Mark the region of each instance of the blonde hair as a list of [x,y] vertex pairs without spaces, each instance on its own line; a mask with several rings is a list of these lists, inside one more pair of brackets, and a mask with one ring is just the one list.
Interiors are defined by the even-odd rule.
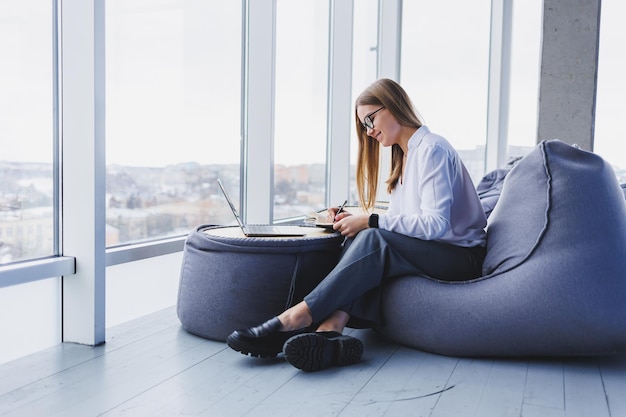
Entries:
[[[356,111],[359,106],[367,105],[382,106],[403,126],[418,128],[422,126],[422,122],[417,114],[411,101],[404,89],[395,81],[384,78],[378,80],[365,89],[355,101],[355,118],[358,143],[358,153],[356,171],[356,182],[360,203],[367,210],[371,209],[375,204],[377,192],[380,158],[380,146],[377,141],[369,137],[358,116]],[[404,153],[398,144],[393,144],[391,151],[391,166],[390,175],[386,182],[389,194],[394,189],[401,177]]]

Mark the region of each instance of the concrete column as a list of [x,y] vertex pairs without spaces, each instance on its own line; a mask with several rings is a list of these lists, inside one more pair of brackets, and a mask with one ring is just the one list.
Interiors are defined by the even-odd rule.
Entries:
[[544,0],[543,35],[541,62],[538,120],[538,141],[546,139],[559,139],[565,142],[578,145],[585,150],[593,150],[593,143],[595,112],[600,14],[601,0]]

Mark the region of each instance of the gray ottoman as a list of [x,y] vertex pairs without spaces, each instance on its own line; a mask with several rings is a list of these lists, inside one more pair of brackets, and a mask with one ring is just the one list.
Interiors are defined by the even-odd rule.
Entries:
[[259,238],[244,237],[238,227],[211,226],[203,225],[191,232],[185,243],[179,288],[177,311],[183,328],[191,333],[214,340],[224,341],[233,330],[256,325],[278,314],[299,301],[319,283],[336,264],[341,251],[344,238],[339,234],[316,228],[306,228],[307,235],[303,237]]

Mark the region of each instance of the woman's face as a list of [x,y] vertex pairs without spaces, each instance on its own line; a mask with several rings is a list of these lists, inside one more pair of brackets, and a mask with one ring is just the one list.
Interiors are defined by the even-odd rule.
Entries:
[[[401,126],[389,111],[382,106],[372,105],[362,105],[357,107],[357,115],[364,127],[367,135],[376,140],[382,145],[387,147],[397,143],[399,136]],[[373,128],[366,126],[370,120],[373,124]]]

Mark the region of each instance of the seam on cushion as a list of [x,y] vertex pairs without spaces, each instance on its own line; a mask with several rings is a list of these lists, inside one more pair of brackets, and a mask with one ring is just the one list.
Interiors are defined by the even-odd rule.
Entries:
[[188,261],[189,253],[188,255],[189,250],[187,244],[185,243],[183,250],[182,264],[181,264],[179,280],[178,286],[177,297],[176,309],[178,318],[181,319],[182,311],[182,307],[180,301],[182,294],[183,285],[186,285],[186,279],[183,284],[184,277],[187,276],[186,271],[188,267]]
[[543,239],[547,231],[549,224],[549,220],[552,203],[552,177],[550,169],[550,165],[548,161],[549,157],[546,151],[547,143],[545,140],[541,145],[541,149],[543,156],[544,169],[547,178],[546,181],[546,208],[544,214],[544,225],[539,233],[535,242],[531,248],[518,264],[506,270],[509,271],[523,264],[535,251]]
[[493,278],[519,267],[526,262],[535,251],[543,239],[547,231],[549,224],[549,217],[552,204],[552,177],[548,160],[548,155],[546,151],[547,141],[541,141],[540,147],[543,157],[543,161],[544,171],[546,175],[546,180],[547,184],[546,189],[546,208],[544,214],[544,224],[538,235],[536,240],[526,255],[516,264],[502,270],[497,270],[488,275],[465,281],[461,281],[458,283],[471,283]]
[[300,267],[300,256],[296,254],[296,261],[294,267],[294,269],[290,283],[290,287],[288,293],[287,300],[285,306],[285,310],[289,309],[293,304],[293,299],[295,292],[297,279],[299,275]]
[[545,235],[549,226],[550,215],[552,206],[552,178],[549,161],[548,162],[549,157],[546,151],[546,148],[548,144],[544,141],[542,144],[542,152],[544,156],[544,167],[547,178],[546,203],[546,209],[544,215],[544,226],[540,232],[535,243],[531,249],[519,265],[526,261],[535,251],[538,246],[539,246]]

